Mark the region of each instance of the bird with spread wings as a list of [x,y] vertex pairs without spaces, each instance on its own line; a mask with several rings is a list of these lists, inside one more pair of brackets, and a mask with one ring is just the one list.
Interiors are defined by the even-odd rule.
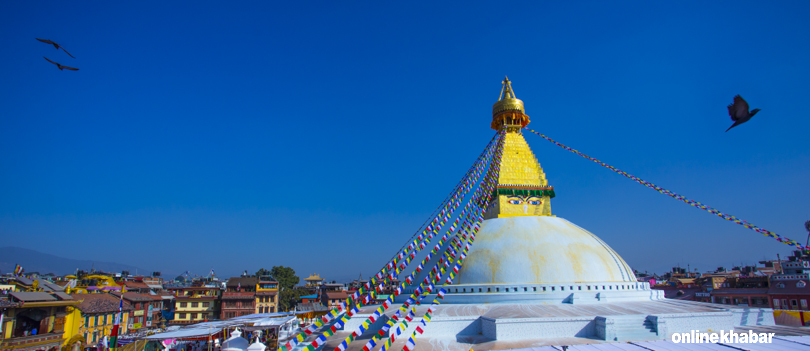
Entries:
[[60,70],[66,69],[76,71],[80,69],[76,68],[65,66],[51,60],[46,57],[43,56],[47,61],[52,63],[56,65]]
[[35,38],[39,41],[44,43],[51,44],[58,50],[58,49],[62,49],[65,52],[70,56],[74,58],[76,58],[75,57],[65,50],[63,47],[56,43],[50,40]]
[[728,105],[728,111],[729,115],[734,122],[734,124],[726,130],[726,132],[732,128],[748,121],[758,112],[761,110],[757,108],[749,112],[749,105],[740,95],[736,95],[733,99],[733,103]]

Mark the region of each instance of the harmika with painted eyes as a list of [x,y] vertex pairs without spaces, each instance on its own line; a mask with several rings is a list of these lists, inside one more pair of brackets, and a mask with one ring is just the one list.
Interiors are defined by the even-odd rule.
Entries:
[[538,206],[542,205],[542,200],[540,197],[530,196],[525,196],[513,195],[508,197],[507,202],[512,205],[523,205],[523,214],[529,214],[529,206],[532,206],[532,214],[539,213],[539,211],[535,211]]

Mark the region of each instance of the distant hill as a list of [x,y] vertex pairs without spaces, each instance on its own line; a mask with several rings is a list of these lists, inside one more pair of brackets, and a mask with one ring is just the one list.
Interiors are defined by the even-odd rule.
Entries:
[[0,273],[4,274],[13,272],[16,264],[20,264],[24,268],[25,272],[53,273],[59,275],[74,274],[77,268],[82,270],[89,271],[92,267],[97,270],[108,272],[120,272],[124,270],[130,271],[133,275],[137,272],[141,274],[147,274],[152,273],[137,267],[117,263],[86,260],[69,259],[24,248],[16,247],[2,247],[0,250]]

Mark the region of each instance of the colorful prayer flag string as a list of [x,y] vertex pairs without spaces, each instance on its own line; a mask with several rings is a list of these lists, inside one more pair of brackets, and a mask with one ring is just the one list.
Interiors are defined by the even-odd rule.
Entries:
[[[495,187],[493,183],[498,179],[500,168],[500,159],[502,148],[500,144],[498,152],[492,163],[492,166],[485,181],[489,191],[484,197],[480,212],[477,216],[476,229],[462,248],[459,244],[461,252],[455,265],[439,290],[431,305],[414,331],[409,338],[402,350],[405,351],[410,351],[414,350],[417,336],[422,334],[432,318],[432,314],[440,303],[446,293],[445,286],[450,285],[461,268],[464,260],[470,249],[474,241],[474,234],[477,234],[478,226],[483,220],[483,216],[488,206],[489,202],[494,196],[492,191]],[[395,339],[395,335],[392,334],[390,339],[384,345],[382,351],[387,351],[388,348]],[[482,187],[486,186],[482,184]]]
[[659,192],[667,195],[684,202],[692,206],[709,212],[729,221],[732,221],[745,227],[775,239],[780,242],[796,247],[803,250],[807,248],[798,242],[782,236],[739,219],[731,215],[720,212],[720,211],[696,201],[687,198],[683,196],[660,187],[629,174],[594,158],[586,155],[576,150],[562,144],[540,133],[528,128],[523,128],[565,149],[601,165],[611,170]]
[[[375,322],[393,302],[394,298],[403,292],[405,287],[413,283],[416,275],[420,273],[422,269],[417,269],[410,274],[400,285],[390,297],[369,317],[362,323],[339,345],[335,349],[335,351],[343,351],[358,336],[367,330],[369,326]],[[456,226],[459,221],[458,218],[450,227],[433,250],[427,255],[419,265],[421,267],[429,262],[433,254],[436,254],[448,239],[448,236],[456,230]],[[489,145],[484,164],[488,164],[491,157],[494,160],[499,157],[500,150],[503,142],[503,133],[499,133],[496,146]],[[477,203],[475,200],[481,193],[483,186],[479,186],[474,195],[468,200],[467,204],[458,217],[465,217],[465,212],[470,209],[471,204]],[[392,272],[391,278],[405,269],[415,255],[411,254],[405,258],[405,262],[395,268],[394,272]],[[481,166],[471,183],[468,181],[465,189],[465,193],[475,187],[483,169]],[[438,223],[439,228],[452,218],[452,210],[454,207],[448,213],[442,212],[439,217],[443,217]],[[489,179],[492,171],[488,171],[482,184],[488,184],[493,181]],[[376,336],[366,344],[366,348],[373,347],[374,342],[380,337]],[[434,232],[429,234],[427,242],[428,244],[433,237],[433,233],[437,233],[437,229]],[[413,302],[414,295],[411,296],[405,306]],[[494,187],[490,186],[485,189],[486,192],[491,192]],[[425,283],[421,283],[417,291],[424,288]],[[462,195],[459,200],[465,198]],[[444,273],[443,267],[441,272]],[[438,220],[434,219],[434,223]]]
[[[454,210],[458,207],[468,191],[473,189],[495,149],[502,139],[503,135],[499,133],[492,138],[472,168],[472,172],[468,171],[457,187],[455,192],[445,204],[441,212],[435,216],[425,230],[403,250],[402,250],[368,282],[337,307],[285,344],[279,347],[279,351],[290,351],[299,343],[304,341],[311,335],[317,332],[324,325],[341,314],[343,310],[347,311],[345,316],[337,323],[345,323],[357,310],[360,305],[369,303],[374,291],[367,295],[363,301],[359,301],[354,309],[348,310],[349,306],[363,295],[365,291],[377,286],[380,281],[385,282],[391,279],[403,270],[418,251],[425,247],[423,240],[427,238],[427,243],[436,235],[451,217]],[[307,351],[312,351],[316,347],[311,344],[306,347]],[[350,342],[356,336],[354,332],[346,341]],[[399,261],[404,259],[405,263],[398,265]],[[315,340],[314,345],[320,344]],[[388,271],[393,271],[389,276]]]

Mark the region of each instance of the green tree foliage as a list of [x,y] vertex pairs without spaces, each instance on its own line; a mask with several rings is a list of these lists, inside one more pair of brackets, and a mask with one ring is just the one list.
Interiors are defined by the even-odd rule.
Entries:
[[296,304],[301,301],[301,296],[311,295],[311,293],[308,289],[302,288],[296,288],[294,289],[286,289],[282,290],[279,294],[279,311],[292,311]]
[[299,277],[295,275],[295,271],[289,267],[279,266],[275,266],[270,270],[270,274],[276,282],[278,281],[280,289],[287,290],[293,289],[300,281]]
[[295,275],[295,271],[291,267],[278,266],[274,266],[269,273],[275,281],[278,281],[279,285],[279,311],[290,311],[300,300],[300,296],[306,295],[308,292],[304,289],[296,289],[294,288],[300,281],[299,277]]
[[256,272],[254,276],[257,277],[265,276],[267,275],[271,275],[271,272],[263,268],[261,268]]

